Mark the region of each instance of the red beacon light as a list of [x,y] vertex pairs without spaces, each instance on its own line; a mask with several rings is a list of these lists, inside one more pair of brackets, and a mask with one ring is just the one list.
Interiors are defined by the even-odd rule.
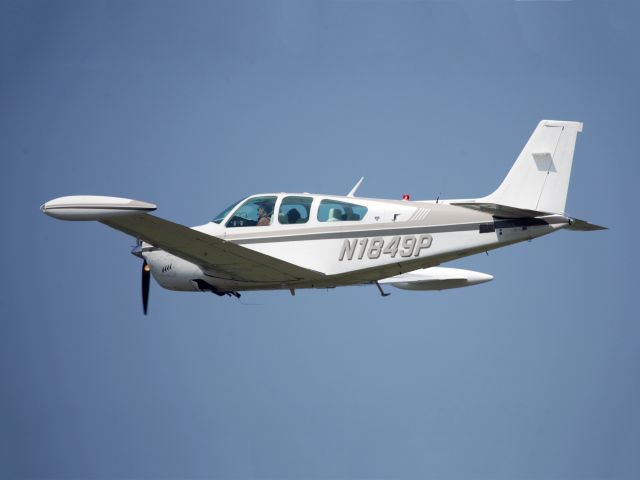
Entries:
[[409,201],[410,199],[410,195],[408,194],[403,194],[402,196],[402,200],[405,201]]

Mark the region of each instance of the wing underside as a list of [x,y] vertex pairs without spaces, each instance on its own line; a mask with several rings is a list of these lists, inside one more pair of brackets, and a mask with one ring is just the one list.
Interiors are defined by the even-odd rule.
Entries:
[[202,268],[204,272],[235,281],[271,284],[279,282],[310,281],[323,277],[321,273],[306,269],[218,238],[146,213],[137,214],[101,219],[101,223],[123,232],[195,264]]

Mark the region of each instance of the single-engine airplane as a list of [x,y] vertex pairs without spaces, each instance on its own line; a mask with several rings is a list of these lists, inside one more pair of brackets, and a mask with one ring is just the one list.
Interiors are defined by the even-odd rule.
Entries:
[[362,198],[355,195],[362,178],[346,196],[300,193],[265,193],[253,195],[231,205],[206,224],[190,228],[150,214],[157,206],[142,201],[104,196],[66,196],[46,202],[40,209],[49,216],[64,220],[95,220],[134,237],[138,242],[132,253],[143,259],[142,278],[143,312],[147,314],[150,274],[163,287],[171,290],[208,292],[239,297],[241,291],[287,289],[293,296],[298,288],[322,288],[366,284],[375,285],[384,297],[383,284],[409,290],[439,290],[468,286],[493,280],[491,275],[460,269],[437,267],[445,262],[539,237],[564,228],[579,231],[600,230],[605,228],[569,216],[564,212],[577,134],[582,131],[582,122],[542,120],[537,127],[500,186],[491,195],[475,199],[412,201],[406,196],[401,200]]

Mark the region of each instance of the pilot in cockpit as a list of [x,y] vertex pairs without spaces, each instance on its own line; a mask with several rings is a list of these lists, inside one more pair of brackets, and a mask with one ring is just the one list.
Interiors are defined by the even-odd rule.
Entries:
[[271,221],[271,209],[269,204],[264,203],[259,206],[258,213],[258,219],[257,226],[266,226],[270,225]]

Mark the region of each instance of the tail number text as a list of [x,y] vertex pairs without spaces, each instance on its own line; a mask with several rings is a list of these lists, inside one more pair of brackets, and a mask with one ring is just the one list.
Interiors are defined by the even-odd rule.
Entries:
[[419,257],[422,250],[430,247],[432,242],[432,236],[427,234],[416,236],[412,235],[402,236],[394,236],[386,239],[382,237],[367,238],[345,239],[342,245],[339,256],[339,261],[350,260],[356,259],[361,261],[365,256],[370,259],[376,259],[383,255],[387,255],[394,259],[398,255],[405,258],[412,257]]

